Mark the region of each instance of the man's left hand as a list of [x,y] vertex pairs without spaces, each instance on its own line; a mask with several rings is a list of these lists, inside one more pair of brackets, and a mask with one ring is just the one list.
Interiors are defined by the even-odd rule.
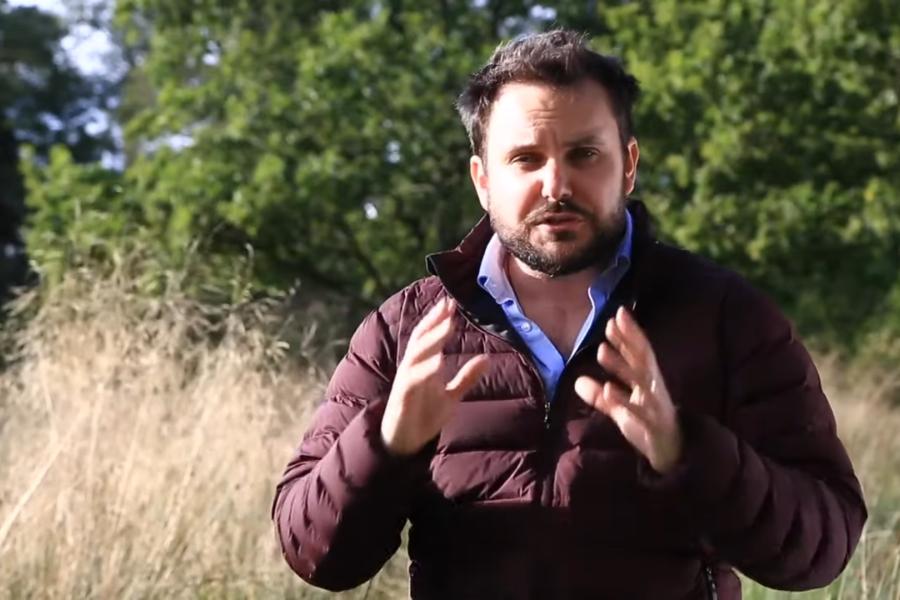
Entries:
[[598,363],[628,388],[611,380],[601,383],[589,376],[580,376],[575,383],[575,391],[587,404],[610,417],[616,424],[626,439],[645,457],[656,472],[663,474],[670,472],[681,459],[683,440],[676,409],[670,397],[651,345],[634,318],[626,309],[620,307],[615,316],[608,321],[606,328],[607,340],[599,346],[597,356]]

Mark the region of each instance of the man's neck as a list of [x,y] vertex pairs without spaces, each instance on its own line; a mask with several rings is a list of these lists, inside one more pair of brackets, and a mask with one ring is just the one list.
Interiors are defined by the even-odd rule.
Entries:
[[588,289],[598,276],[600,271],[597,266],[566,275],[554,277],[535,271],[522,263],[514,257],[507,254],[504,261],[504,266],[509,280],[522,306],[530,306],[565,305],[573,308],[583,304],[589,306]]

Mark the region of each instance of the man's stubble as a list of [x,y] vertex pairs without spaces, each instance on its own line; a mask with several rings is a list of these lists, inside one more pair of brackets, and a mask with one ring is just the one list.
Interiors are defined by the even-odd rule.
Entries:
[[[602,271],[610,264],[622,239],[626,223],[626,199],[622,194],[612,218],[602,219],[579,205],[577,201],[548,202],[530,214],[515,227],[507,227],[499,222],[493,211],[488,210],[491,225],[506,251],[532,270],[554,278],[578,272],[588,268],[599,267]],[[535,245],[531,240],[531,233],[548,215],[571,214],[583,218],[590,232],[589,237],[581,243],[559,252]],[[575,238],[577,233],[564,231],[557,234],[556,241],[567,242]],[[492,206],[488,198],[488,207]]]

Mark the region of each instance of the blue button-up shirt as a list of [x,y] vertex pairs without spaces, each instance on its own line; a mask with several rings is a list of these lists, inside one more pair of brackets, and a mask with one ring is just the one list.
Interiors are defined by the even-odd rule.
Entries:
[[633,225],[631,216],[626,210],[626,229],[615,256],[609,267],[598,275],[587,291],[591,304],[591,310],[580,330],[570,356],[564,358],[537,324],[525,315],[506,274],[504,267],[505,250],[496,234],[489,241],[480,265],[477,282],[494,299],[504,312],[511,325],[515,328],[528,347],[545,385],[548,400],[552,400],[560,377],[566,364],[578,350],[617,285],[629,268],[631,259]]

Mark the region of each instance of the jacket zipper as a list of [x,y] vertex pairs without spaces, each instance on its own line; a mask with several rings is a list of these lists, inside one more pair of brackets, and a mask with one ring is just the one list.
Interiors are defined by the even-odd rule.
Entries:
[[508,345],[519,355],[524,359],[526,365],[539,382],[542,394],[541,395],[544,399],[544,421],[545,429],[549,429],[550,421],[550,402],[547,398],[547,392],[541,376],[534,364],[532,358],[526,355],[518,348],[508,340],[499,335],[484,329],[474,322],[472,320],[464,310],[458,311],[469,324],[476,329],[484,334],[499,340]]
[[[574,363],[576,359],[580,357],[583,353],[587,351],[588,346],[582,345],[570,359],[564,367],[560,377],[561,380],[569,363]],[[550,426],[550,410],[551,408],[549,400],[545,404],[545,421],[544,419],[545,429],[549,430]],[[635,314],[637,306],[637,301],[635,300],[631,302],[630,310],[633,316]]]
[[[458,310],[465,320],[473,327],[484,334],[497,339],[512,347],[514,351],[522,357],[526,365],[538,381],[541,388],[544,407],[543,425],[545,434],[549,433],[551,426],[552,399],[547,397],[547,391],[542,378],[534,364],[532,358],[521,351],[508,340],[497,334],[486,330],[475,323],[465,310]],[[542,505],[547,505],[549,500],[545,499],[545,494],[548,489],[552,489],[552,482],[550,488],[547,487],[546,474],[537,480],[539,491],[538,497]],[[581,347],[575,354],[570,362],[585,352],[587,348]],[[631,305],[632,314],[636,311],[638,301],[632,300]],[[717,597],[713,591],[713,599],[717,600]],[[558,394],[554,393],[554,398]],[[566,372],[564,367],[563,374]]]
[[717,588],[714,576],[712,570],[708,565],[704,565],[704,570],[706,585],[708,596],[711,600],[718,600]]
[[[528,367],[536,377],[540,384],[544,401],[544,414],[543,423],[545,431],[549,431],[551,427],[551,410],[552,406],[551,399],[547,398],[547,391],[543,383],[543,379],[535,366],[531,358],[523,353],[506,339],[501,336],[486,330],[474,323],[465,311],[459,310],[460,313],[472,327],[511,346],[518,354],[522,356],[525,362]],[[572,362],[584,352],[586,351],[586,347],[582,346],[576,352],[568,362]],[[631,306],[631,311],[633,315],[636,310],[637,306],[637,301],[632,301]],[[560,377],[565,373],[565,366],[563,372]]]

